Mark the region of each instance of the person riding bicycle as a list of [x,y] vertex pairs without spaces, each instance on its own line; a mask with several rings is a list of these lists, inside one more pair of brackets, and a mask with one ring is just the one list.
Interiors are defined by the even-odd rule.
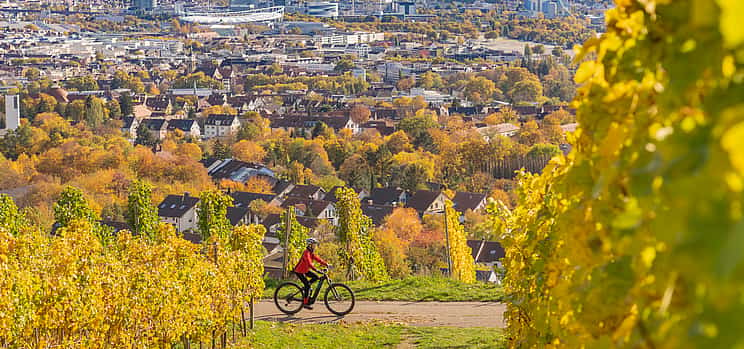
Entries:
[[312,309],[310,299],[311,285],[320,278],[319,276],[312,271],[318,271],[313,264],[313,260],[329,268],[329,264],[314,253],[316,245],[319,243],[317,239],[313,238],[306,239],[307,247],[293,271],[301,281],[304,287],[303,292],[303,308]]

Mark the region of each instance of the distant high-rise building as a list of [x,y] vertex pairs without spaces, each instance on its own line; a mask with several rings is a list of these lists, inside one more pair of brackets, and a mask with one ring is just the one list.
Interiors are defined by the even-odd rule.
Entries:
[[5,95],[5,129],[14,130],[18,128],[20,123],[20,104],[18,95]]
[[158,6],[157,1],[158,0],[132,0],[132,5],[134,8],[146,10],[151,10],[157,7]]
[[397,5],[400,13],[402,13],[405,15],[415,15],[417,12],[417,7],[415,2],[411,1],[399,1],[396,3]]
[[546,17],[551,18],[557,17],[558,15],[558,3],[551,1],[544,5],[543,11]]

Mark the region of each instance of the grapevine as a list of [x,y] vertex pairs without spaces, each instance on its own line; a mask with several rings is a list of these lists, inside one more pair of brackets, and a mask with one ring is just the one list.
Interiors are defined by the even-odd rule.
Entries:
[[370,218],[362,214],[360,202],[355,191],[350,188],[338,188],[335,193],[338,200],[336,205],[339,216],[339,224],[337,232],[340,241],[345,248],[341,249],[339,253],[346,265],[348,277],[353,279],[357,270],[367,279],[376,281],[388,279],[388,274],[382,258],[371,238],[372,233],[371,229],[372,223]]
[[467,244],[467,238],[463,227],[459,222],[459,214],[453,209],[453,205],[450,200],[446,200],[445,205],[447,212],[447,226],[449,238],[449,253],[452,265],[452,276],[456,279],[467,283],[471,283],[475,282],[475,263],[470,248]]
[[743,346],[744,276],[742,213],[744,178],[744,36],[740,26],[742,2],[737,0],[617,1],[617,7],[607,12],[607,32],[598,38],[588,40],[576,59],[588,57],[575,76],[582,85],[575,103],[580,128],[572,137],[573,150],[568,156],[555,158],[540,175],[521,174],[518,205],[512,212],[492,202],[489,208],[506,251],[504,288],[509,306],[505,315],[511,347],[546,347],[731,348]]
[[[263,288],[263,248],[261,244],[265,230],[262,226],[242,226],[229,233],[225,244],[217,252],[217,264],[210,254],[201,254],[203,248],[179,237],[170,225],[161,223],[156,226],[153,239],[133,235],[125,231],[119,233],[106,245],[96,236],[94,224],[84,216],[72,218],[59,228],[57,236],[49,236],[27,225],[22,213],[4,220],[0,233],[0,295],[5,301],[0,303],[0,342],[9,347],[120,348],[142,348],[170,346],[183,340],[207,342],[216,333],[222,333],[241,316],[241,310],[246,301],[261,295]],[[86,207],[85,200],[76,200],[76,207]],[[24,227],[13,232],[5,227]],[[1,199],[6,207],[13,200]],[[0,216],[5,213],[0,206]]]
[[287,213],[289,214],[290,228],[290,235],[287,242],[287,261],[286,266],[288,271],[292,271],[298,262],[305,248],[305,243],[309,236],[309,229],[298,223],[297,219],[296,219],[294,207],[290,207],[286,212],[281,215],[278,237],[284,242],[286,238]]

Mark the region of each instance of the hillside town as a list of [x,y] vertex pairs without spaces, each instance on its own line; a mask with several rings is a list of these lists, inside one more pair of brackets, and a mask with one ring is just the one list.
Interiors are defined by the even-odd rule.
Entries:
[[[282,273],[284,212],[294,210],[297,221],[315,236],[330,236],[338,223],[335,189],[348,186],[356,191],[363,212],[378,230],[392,229],[394,219],[410,220],[417,231],[405,238],[407,262],[399,274],[436,271],[444,266],[425,259],[426,250],[444,253],[441,216],[449,199],[466,229],[475,262],[484,269],[479,278],[496,282],[498,261],[504,254],[486,227],[485,210],[489,198],[515,204],[514,179],[519,170],[538,173],[553,155],[570,151],[566,136],[577,128],[570,100],[575,96],[573,45],[594,34],[607,6],[593,2],[536,1],[484,3],[421,2],[295,3],[232,0],[226,3],[139,1],[67,1],[66,6],[38,1],[7,3],[0,6],[0,89],[5,93],[4,138],[0,146],[7,163],[29,162],[26,169],[5,167],[0,189],[34,211],[35,221],[54,230],[50,200],[67,184],[81,185],[87,196],[99,204],[101,221],[116,231],[133,229],[125,223],[123,191],[89,181],[97,175],[124,186],[134,177],[151,179],[160,220],[170,224],[189,241],[201,243],[198,224],[200,192],[217,187],[233,199],[226,216],[232,225],[259,224],[265,227],[266,270]],[[122,159],[101,159],[115,153],[128,154]],[[105,138],[90,143],[87,133]],[[571,34],[553,37],[557,29]],[[487,255],[481,249],[487,242],[491,248]]]

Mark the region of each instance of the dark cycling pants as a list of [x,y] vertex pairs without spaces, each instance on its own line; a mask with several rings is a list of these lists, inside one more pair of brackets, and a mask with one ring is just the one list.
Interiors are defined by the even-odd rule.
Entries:
[[304,274],[296,272],[294,272],[302,283],[304,287],[304,297],[310,298],[311,286],[312,284],[319,279],[318,275],[317,275],[311,271],[308,271],[308,272]]

